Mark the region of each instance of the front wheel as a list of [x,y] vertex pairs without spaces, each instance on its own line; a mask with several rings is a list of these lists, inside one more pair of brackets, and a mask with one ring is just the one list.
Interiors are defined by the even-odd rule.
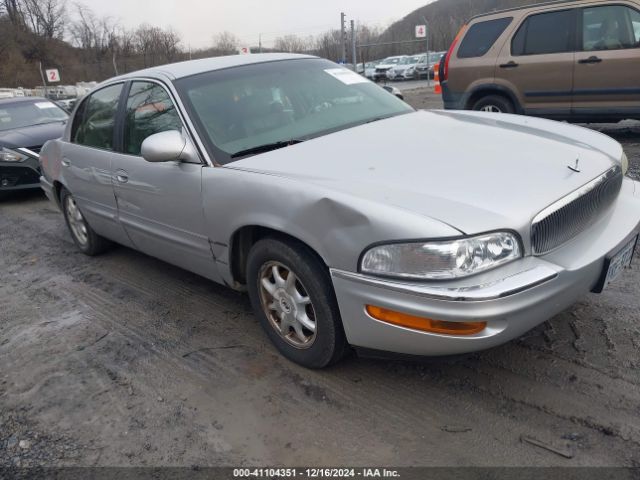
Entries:
[[475,102],[472,108],[473,110],[478,111],[497,113],[514,113],[515,110],[510,100],[505,97],[498,95],[489,95],[479,99],[479,100]]
[[62,189],[60,196],[61,204],[66,223],[76,246],[85,254],[89,256],[95,256],[105,251],[110,245],[109,241],[95,233],[86,220],[72,194],[67,189]]
[[337,303],[326,266],[306,246],[294,241],[267,238],[257,242],[250,251],[247,268],[247,280],[249,294],[255,314],[272,342],[285,357],[307,368],[323,368],[340,360],[345,354],[348,347],[344,333]]

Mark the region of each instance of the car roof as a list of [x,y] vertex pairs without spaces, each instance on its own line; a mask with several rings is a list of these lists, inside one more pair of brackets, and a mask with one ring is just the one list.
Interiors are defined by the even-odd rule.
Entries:
[[288,60],[320,58],[315,56],[296,54],[268,53],[264,54],[236,55],[215,57],[186,61],[149,68],[125,74],[108,80],[109,83],[118,80],[139,77],[153,77],[167,78],[173,80],[201,73],[218,70],[247,65],[279,61]]
[[586,1],[584,0],[580,1],[572,0],[552,0],[547,2],[542,2],[505,9],[492,11],[476,15],[469,19],[468,23],[476,19],[496,15],[506,14],[506,13],[546,7],[553,7],[565,5],[568,7],[576,7],[591,3],[594,4],[605,2],[611,0],[590,0]]
[[8,98],[0,99],[0,106],[4,106],[13,104],[26,103],[40,101],[45,101],[49,102],[50,100],[40,97],[14,97]]

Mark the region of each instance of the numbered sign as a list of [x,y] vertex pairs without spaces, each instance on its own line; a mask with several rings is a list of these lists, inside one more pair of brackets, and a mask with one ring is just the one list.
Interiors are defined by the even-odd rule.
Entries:
[[239,54],[243,55],[247,54],[251,54],[251,52],[250,47],[243,47],[239,48]]
[[46,77],[48,82],[51,83],[55,83],[60,82],[60,77],[58,69],[48,69],[44,72],[46,72]]
[[417,25],[415,28],[415,34],[416,38],[426,38],[427,34],[427,30],[426,25]]

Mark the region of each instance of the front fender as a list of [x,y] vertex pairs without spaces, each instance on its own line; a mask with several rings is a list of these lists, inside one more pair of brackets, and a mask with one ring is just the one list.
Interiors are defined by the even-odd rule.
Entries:
[[437,220],[394,207],[363,199],[302,181],[274,175],[222,167],[203,169],[203,205],[207,233],[212,241],[213,252],[222,275],[229,285],[233,283],[231,268],[231,240],[235,232],[246,226],[262,226],[294,237],[310,246],[324,261],[327,267],[356,272],[360,255],[371,243],[412,239],[449,237],[459,235],[460,231]]

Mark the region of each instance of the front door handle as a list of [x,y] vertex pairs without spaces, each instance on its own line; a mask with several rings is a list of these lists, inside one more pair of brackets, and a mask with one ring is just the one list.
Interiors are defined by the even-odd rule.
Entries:
[[586,59],[581,59],[577,62],[580,64],[592,64],[599,63],[603,61],[602,59],[596,56],[592,56]]
[[505,69],[513,68],[517,68],[519,65],[519,64],[513,61],[511,61],[505,64],[500,64],[499,67]]
[[64,158],[61,162],[61,165],[64,167],[69,167],[71,164],[69,160],[65,159]]
[[115,177],[118,182],[123,184],[128,182],[129,178],[127,174],[127,172],[121,170],[121,171],[116,172],[116,173]]

